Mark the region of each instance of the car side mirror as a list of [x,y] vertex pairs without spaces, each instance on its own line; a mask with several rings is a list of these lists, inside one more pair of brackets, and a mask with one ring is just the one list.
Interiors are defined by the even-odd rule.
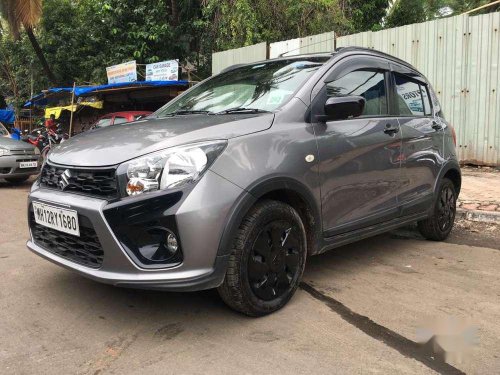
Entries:
[[324,109],[325,115],[318,116],[318,121],[323,122],[329,121],[342,120],[351,118],[358,117],[362,115],[366,102],[364,98],[360,96],[342,96],[340,97],[332,97],[328,98],[325,104]]

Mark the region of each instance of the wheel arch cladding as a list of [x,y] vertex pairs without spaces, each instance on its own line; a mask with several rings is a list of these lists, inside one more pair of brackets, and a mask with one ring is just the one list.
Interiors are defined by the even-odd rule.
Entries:
[[251,208],[259,201],[265,199],[270,199],[286,203],[296,210],[301,218],[306,231],[308,255],[316,254],[319,249],[321,230],[320,213],[312,193],[304,186],[299,182],[293,179],[280,177],[270,179],[256,183],[246,191],[250,194],[243,194],[235,203],[227,219],[224,231],[222,235],[219,247],[218,255],[225,255],[229,254],[231,247],[231,242],[243,219]]
[[451,167],[451,168],[447,170],[443,176],[443,178],[447,178],[451,180],[453,182],[457,195],[457,197],[460,192],[461,188],[461,174],[458,169]]

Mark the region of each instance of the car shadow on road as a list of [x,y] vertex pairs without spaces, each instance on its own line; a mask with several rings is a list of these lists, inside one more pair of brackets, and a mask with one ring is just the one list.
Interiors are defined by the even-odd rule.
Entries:
[[[153,320],[161,320],[165,317],[172,317],[184,318],[188,316],[228,320],[240,324],[249,318],[234,312],[225,306],[215,290],[211,290],[196,292],[168,292],[121,288],[99,283],[63,269],[57,269],[54,273],[48,274],[45,279],[39,281],[46,284],[44,288],[51,294],[50,300],[61,300],[61,307],[71,305],[73,311],[85,311],[92,310],[92,314],[101,319],[123,321],[143,320],[145,316]],[[316,265],[329,268],[332,273],[339,272],[354,272],[361,267],[369,267],[372,259],[387,251],[391,251],[390,236],[386,234],[352,244],[324,254],[309,258],[306,273],[308,279],[314,278],[314,270]],[[388,246],[373,246],[373,244],[387,242]]]
[[0,189],[21,190],[29,191],[32,185],[35,181],[37,177],[38,176],[31,176],[28,180],[21,183],[12,184],[3,179],[0,178]]

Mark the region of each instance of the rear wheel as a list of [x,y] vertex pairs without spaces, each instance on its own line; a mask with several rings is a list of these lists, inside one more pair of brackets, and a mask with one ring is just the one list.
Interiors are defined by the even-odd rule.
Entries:
[[224,282],[218,289],[219,294],[226,304],[238,311],[250,316],[262,316],[278,310],[288,302],[295,292],[300,282],[304,270],[306,258],[306,236],[304,227],[299,215],[293,208],[281,202],[270,200],[264,200],[253,207],[242,222],[235,237]]
[[29,178],[29,176],[25,176],[21,177],[9,177],[4,179],[11,184],[16,185],[21,184],[28,180]]
[[418,227],[421,234],[427,239],[436,241],[440,241],[446,239],[451,231],[454,223],[456,212],[456,206],[457,194],[453,182],[447,178],[445,178],[441,181],[437,198],[434,204],[433,215],[428,219],[418,222]]

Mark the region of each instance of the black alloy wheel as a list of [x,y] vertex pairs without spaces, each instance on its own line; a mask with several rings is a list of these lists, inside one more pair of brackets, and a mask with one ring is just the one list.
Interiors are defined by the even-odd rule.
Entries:
[[418,227],[421,234],[427,239],[437,241],[441,241],[447,238],[453,227],[456,214],[456,208],[457,194],[456,189],[452,181],[447,178],[443,178],[439,186],[436,196],[434,205],[432,208],[432,215],[426,219],[418,222]]
[[269,314],[282,308],[292,297],[299,285],[305,267],[307,251],[306,231],[300,216],[294,208],[282,202],[273,200],[262,200],[252,207],[243,220],[235,234],[224,281],[218,288],[219,294],[226,304],[235,310],[250,316],[260,316]]
[[438,202],[438,206],[437,208],[438,212],[437,221],[438,219],[439,228],[443,231],[445,231],[452,226],[454,221],[456,209],[455,194],[453,188],[447,185],[441,192]]
[[256,296],[267,302],[281,296],[290,289],[300,270],[299,263],[300,240],[299,235],[299,229],[288,221],[272,221],[261,231],[253,245],[248,264],[248,274],[251,287]]

